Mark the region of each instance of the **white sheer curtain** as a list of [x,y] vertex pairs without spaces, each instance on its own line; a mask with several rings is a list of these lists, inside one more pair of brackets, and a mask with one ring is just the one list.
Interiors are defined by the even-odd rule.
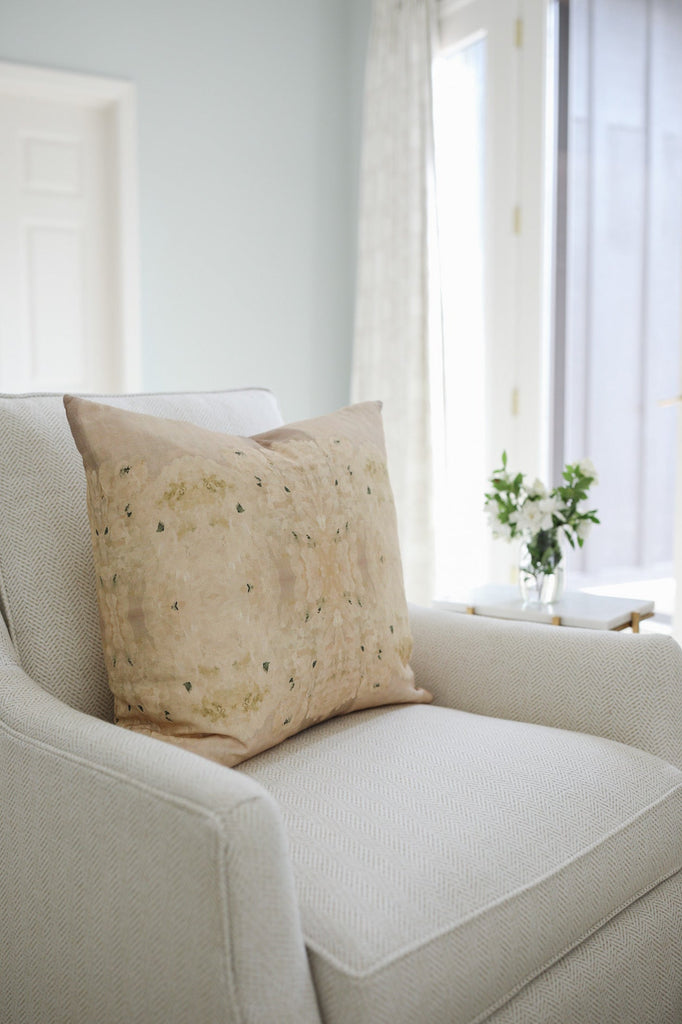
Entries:
[[434,338],[429,283],[433,194],[432,181],[433,129],[431,84],[432,34],[435,18],[432,0],[374,0],[365,84],[364,127],[361,168],[355,332],[352,380],[353,401],[382,399],[390,475],[397,505],[406,590],[409,600],[427,603],[433,595],[434,551],[430,351]]

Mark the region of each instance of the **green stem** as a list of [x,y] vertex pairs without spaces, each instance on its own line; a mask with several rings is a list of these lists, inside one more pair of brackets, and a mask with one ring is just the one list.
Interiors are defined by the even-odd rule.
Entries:
[[542,530],[525,541],[528,558],[521,568],[535,576],[554,573],[562,561],[563,553],[556,528],[550,530]]

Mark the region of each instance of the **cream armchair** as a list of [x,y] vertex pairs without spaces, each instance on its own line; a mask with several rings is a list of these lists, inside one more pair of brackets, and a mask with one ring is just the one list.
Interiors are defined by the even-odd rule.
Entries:
[[[0,1018],[4,1024],[226,1024],[370,1024],[431,1023],[680,1024],[682,1011],[682,652],[670,638],[629,636],[498,622],[414,608],[411,615],[416,682],[434,692],[435,704],[377,708],[330,720],[232,769],[112,725],[112,708],[102,663],[82,464],[70,436],[59,396],[0,398]],[[219,394],[110,398],[111,403],[245,435],[270,428],[281,420],[271,394],[255,390]]]

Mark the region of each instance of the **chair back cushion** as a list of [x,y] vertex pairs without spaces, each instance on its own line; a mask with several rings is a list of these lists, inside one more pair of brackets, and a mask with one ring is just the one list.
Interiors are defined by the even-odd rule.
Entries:
[[[19,659],[27,674],[71,706],[102,718],[112,719],[113,707],[103,659],[92,550],[86,505],[86,483],[83,463],[70,432],[61,395],[0,396],[0,606]],[[214,393],[114,396],[98,396],[98,400],[120,408],[190,422],[211,430],[247,435],[273,429],[283,422],[274,395],[265,389],[245,389]]]

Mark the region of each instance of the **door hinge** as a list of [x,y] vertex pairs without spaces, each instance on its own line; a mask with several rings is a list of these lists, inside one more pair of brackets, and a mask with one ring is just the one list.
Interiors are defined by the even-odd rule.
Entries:
[[522,213],[520,204],[516,204],[513,210],[513,233],[516,235],[520,235],[522,230]]
[[519,17],[515,19],[514,30],[514,44],[517,49],[521,49],[523,46],[523,19]]
[[519,403],[520,405],[519,391],[518,387],[514,387],[511,392],[511,400],[510,404],[511,410],[511,414],[514,418],[519,415]]

